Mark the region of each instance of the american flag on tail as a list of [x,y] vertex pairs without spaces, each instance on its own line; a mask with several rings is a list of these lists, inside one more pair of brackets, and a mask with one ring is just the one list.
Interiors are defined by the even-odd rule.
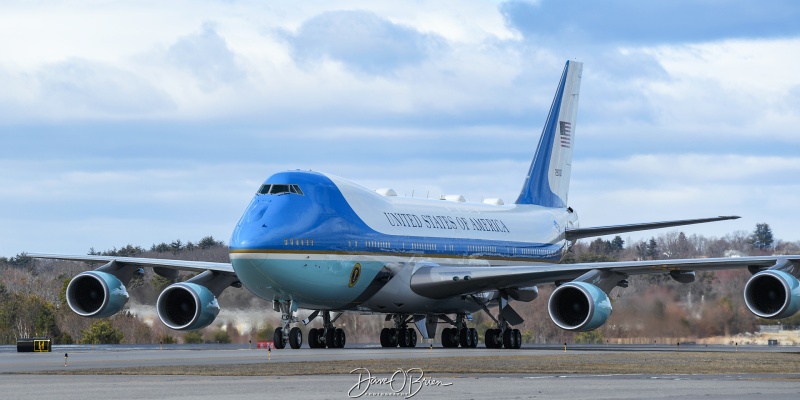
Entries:
[[560,139],[561,147],[567,148],[571,148],[571,122],[559,121],[560,129]]

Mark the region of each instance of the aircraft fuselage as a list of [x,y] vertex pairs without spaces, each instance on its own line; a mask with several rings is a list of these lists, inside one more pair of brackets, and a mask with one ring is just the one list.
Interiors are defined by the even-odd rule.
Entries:
[[[459,296],[434,302],[411,291],[409,287],[410,276],[416,267],[430,263],[446,266],[485,266],[528,265],[538,262],[559,262],[566,248],[564,229],[577,227],[577,216],[569,210],[531,205],[503,205],[385,196],[341,178],[314,172],[289,171],[276,174],[266,180],[237,225],[231,239],[231,263],[241,282],[256,295],[269,300],[291,300],[301,308],[325,310],[353,310],[387,313],[444,313],[474,311],[480,308],[474,299]],[[493,298],[493,293],[485,293],[480,296],[487,301]]]

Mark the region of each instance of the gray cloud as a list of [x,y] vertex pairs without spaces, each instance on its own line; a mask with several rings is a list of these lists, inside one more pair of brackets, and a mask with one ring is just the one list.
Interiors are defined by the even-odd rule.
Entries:
[[364,11],[334,11],[324,13],[305,21],[296,34],[280,32],[281,36],[290,44],[293,57],[300,65],[316,62],[327,57],[336,60],[357,71],[378,75],[407,66],[418,64],[430,57],[433,53],[446,47],[445,40],[436,35],[421,33],[411,28],[396,24],[373,13]]

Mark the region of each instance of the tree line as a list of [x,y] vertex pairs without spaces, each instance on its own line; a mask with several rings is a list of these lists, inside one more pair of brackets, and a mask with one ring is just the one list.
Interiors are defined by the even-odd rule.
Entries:
[[[13,344],[18,337],[49,336],[57,343],[126,343],[135,344],[225,342],[245,343],[258,340],[269,340],[280,316],[270,310],[272,305],[242,289],[229,288],[219,299],[223,312],[214,324],[197,332],[179,332],[168,329],[154,317],[153,307],[159,294],[171,281],[152,273],[134,279],[127,288],[132,298],[123,311],[109,318],[93,319],[79,317],[67,307],[65,295],[66,287],[72,277],[89,268],[85,263],[53,260],[33,260],[23,253],[9,258],[0,257],[0,343]],[[527,343],[600,342],[610,338],[640,340],[655,338],[700,338],[753,332],[760,324],[800,324],[800,315],[781,321],[763,321],[749,313],[744,305],[742,291],[749,274],[745,269],[712,273],[697,273],[697,281],[688,285],[675,282],[667,274],[631,276],[628,288],[616,288],[611,294],[614,310],[606,325],[595,331],[577,334],[563,331],[550,322],[546,306],[554,285],[541,285],[539,298],[530,303],[513,302],[513,306],[525,320],[520,328]],[[563,263],[782,254],[800,254],[800,242],[786,242],[774,238],[768,224],[758,224],[752,232],[737,231],[718,238],[673,231],[637,241],[625,240],[620,236],[577,242],[567,253]],[[194,243],[178,241],[154,244],[148,248],[130,245],[103,251],[89,250],[90,254],[100,255],[182,259],[196,261],[229,262],[226,244],[209,236]],[[387,323],[378,316],[346,314],[338,320],[348,331],[348,341],[374,342]],[[481,313],[472,320],[481,333],[491,325],[491,319]],[[176,280],[188,280],[194,275],[183,271]],[[318,328],[317,321],[302,329]],[[237,316],[224,317],[228,311],[235,311]],[[251,322],[242,323],[245,314]]]

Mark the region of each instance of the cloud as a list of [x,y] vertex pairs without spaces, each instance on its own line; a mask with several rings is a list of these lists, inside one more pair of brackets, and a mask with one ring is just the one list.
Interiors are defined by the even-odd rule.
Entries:
[[322,61],[328,58],[342,63],[356,71],[376,75],[382,75],[406,66],[419,64],[435,54],[444,50],[446,41],[437,35],[422,33],[414,29],[392,22],[373,13],[364,11],[329,11],[305,21],[295,34],[286,32],[282,34],[291,47],[292,54],[299,64],[308,66]]
[[169,63],[190,73],[198,80],[198,85],[205,90],[211,90],[221,84],[233,83],[245,78],[246,72],[237,64],[236,56],[229,48],[225,40],[216,31],[213,23],[205,22],[199,33],[181,37],[169,47],[166,56]]
[[529,40],[546,40],[550,42],[577,44],[588,42],[606,45],[635,44],[661,44],[671,42],[704,42],[732,38],[774,38],[800,33],[800,11],[793,0],[773,0],[767,4],[743,2],[732,0],[680,0],[657,2],[614,0],[598,3],[590,0],[576,1],[563,1],[545,0],[537,1],[511,0],[500,4],[499,9],[510,27],[520,32]]
[[46,120],[124,118],[132,118],[155,113],[163,113],[173,109],[175,105],[167,92],[159,88],[148,80],[129,70],[104,63],[81,58],[71,58],[62,61],[44,64],[35,70],[24,72],[0,71],[0,79],[9,83],[6,87],[9,91],[0,96],[5,123],[32,117],[42,117]]
[[[798,240],[793,220],[785,217],[793,213],[794,206],[792,202],[800,192],[800,184],[788,177],[800,176],[800,156],[758,156],[742,154],[719,155],[675,153],[636,155],[620,158],[582,158],[573,163],[573,178],[571,182],[570,203],[579,213],[582,225],[591,226],[724,215],[741,215],[742,220],[681,229],[687,232],[703,232],[707,235],[721,236],[735,230],[751,230],[757,222],[767,222],[781,232],[781,239]],[[650,237],[659,233],[655,231],[629,234],[635,238]]]
[[737,154],[719,155],[690,153],[638,154],[623,158],[608,159],[594,158],[583,159],[576,162],[574,168],[584,172],[584,178],[592,182],[592,187],[610,187],[627,186],[629,181],[635,179],[639,181],[639,186],[701,186],[709,184],[778,185],[786,183],[786,177],[800,175],[800,156],[761,156]]
[[[796,6],[780,0],[765,6],[724,2],[607,2],[495,2],[476,0],[385,2],[362,0],[342,2],[209,2],[107,4],[53,8],[25,1],[0,17],[0,33],[26,39],[0,42],[0,104],[1,170],[14,172],[0,176],[3,219],[11,228],[0,239],[0,256],[33,248],[28,243],[65,243],[52,250],[72,251],[174,239],[193,240],[195,231],[225,237],[256,188],[269,174],[286,169],[314,169],[346,177],[371,188],[386,186],[419,197],[459,193],[474,201],[486,197],[516,198],[566,58],[585,62],[578,117],[571,200],[586,226],[735,213],[758,219],[697,227],[693,232],[752,228],[754,222],[770,222],[783,239],[797,240],[792,202],[798,196],[796,147],[800,140],[800,82],[793,67],[800,63]],[[87,234],[69,235],[75,225]]]

